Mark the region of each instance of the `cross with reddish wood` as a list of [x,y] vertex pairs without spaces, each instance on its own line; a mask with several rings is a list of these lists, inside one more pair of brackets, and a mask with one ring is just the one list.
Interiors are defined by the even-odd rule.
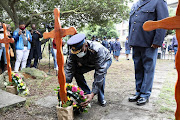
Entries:
[[65,29],[61,28],[60,19],[60,12],[56,7],[54,10],[54,20],[55,18],[54,30],[52,30],[52,31],[48,33],[46,31],[43,35],[44,40],[45,39],[50,38],[55,38],[55,40],[57,51],[57,62],[59,70],[58,71],[58,79],[60,86],[60,95],[62,103],[62,104],[67,101],[67,92],[65,86],[66,80],[64,70],[64,58],[62,50],[62,37],[65,37],[67,35],[73,35],[77,33],[76,29],[73,27],[68,28],[70,29]]
[[[144,30],[149,31],[153,30],[158,29],[158,28],[171,30],[174,29],[176,30],[176,35],[178,42],[179,46],[180,44],[180,0],[179,0],[177,9],[176,14],[177,15],[173,17],[169,17],[159,21],[148,21],[144,23],[143,28]],[[177,105],[176,113],[175,114],[176,120],[180,120],[180,47],[178,47],[178,49],[175,60],[175,63],[178,74],[178,79],[175,86],[175,97]]]
[[7,65],[9,80],[9,82],[12,82],[11,69],[10,59],[9,48],[9,43],[13,43],[14,41],[14,39],[13,38],[9,38],[7,34],[7,29],[6,24],[3,23],[4,34],[4,38],[2,39],[0,39],[0,43],[5,43],[6,57],[7,61]]

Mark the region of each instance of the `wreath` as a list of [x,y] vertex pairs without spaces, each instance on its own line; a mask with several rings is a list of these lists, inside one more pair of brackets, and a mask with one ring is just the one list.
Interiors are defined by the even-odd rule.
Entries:
[[11,73],[12,77],[12,82],[6,82],[4,83],[6,87],[7,86],[13,86],[17,87],[17,91],[19,94],[28,95],[29,93],[29,91],[27,87],[25,82],[24,82],[20,76],[21,75],[19,75],[16,73],[13,72]]
[[67,92],[67,96],[68,100],[66,103],[62,104],[62,102],[60,98],[59,91],[60,91],[60,87],[57,87],[57,89],[54,89],[57,93],[59,104],[57,104],[61,107],[67,107],[73,105],[73,111],[75,114],[79,114],[83,112],[88,112],[87,109],[88,108],[91,106],[89,105],[86,107],[85,108],[80,105],[81,103],[86,101],[87,100],[84,95],[85,95],[84,91],[79,87],[75,85],[66,83],[65,87],[66,87]]

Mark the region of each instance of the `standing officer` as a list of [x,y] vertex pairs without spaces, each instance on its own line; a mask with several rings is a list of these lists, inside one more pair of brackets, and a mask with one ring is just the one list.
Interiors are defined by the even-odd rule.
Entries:
[[104,36],[104,40],[102,41],[102,45],[108,49],[109,49],[110,46],[108,40],[107,42],[106,36]]
[[134,4],[132,8],[130,13],[129,28],[129,45],[132,46],[133,50],[133,56],[135,71],[136,87],[136,91],[135,96],[129,98],[129,102],[137,102],[137,105],[143,105],[147,103],[151,94],[152,87],[153,83],[155,66],[156,65],[157,53],[157,48],[161,46],[163,42],[165,35],[166,31],[162,29],[158,29],[153,31],[148,32],[144,31],[142,25],[143,27],[144,22],[148,21],[149,20],[160,20],[165,18],[168,17],[168,13],[167,4],[165,0],[139,0],[138,2]]
[[[87,92],[87,101],[81,104],[83,106],[87,106],[88,104],[93,98],[97,93],[98,95],[98,100],[101,106],[105,106],[106,104],[104,97],[105,77],[107,73],[107,70],[110,66],[112,62],[111,56],[109,50],[104,47],[99,43],[95,41],[91,41],[85,40],[85,35],[81,33],[80,33],[71,37],[67,42],[67,43],[71,48],[71,52],[69,57],[67,61],[67,64],[65,68],[66,81],[67,83],[71,83],[72,82],[72,78],[75,77],[77,84],[86,94]],[[94,81],[92,87],[92,91],[90,91],[90,88],[89,88],[83,75],[83,74],[88,72],[92,70],[95,70],[94,77]]]

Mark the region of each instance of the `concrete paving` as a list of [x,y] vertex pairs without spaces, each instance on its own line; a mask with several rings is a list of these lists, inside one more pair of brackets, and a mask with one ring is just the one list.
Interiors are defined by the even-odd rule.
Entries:
[[[164,77],[166,73],[166,70],[160,70],[162,71],[156,70],[156,73],[154,79],[153,87],[151,96],[149,100],[149,103],[145,104],[147,105],[142,106],[138,106],[137,107],[136,102],[128,102],[128,97],[124,98],[121,104],[121,105],[131,108],[138,110],[141,110],[153,112],[155,107],[154,106],[154,105],[157,100],[160,93],[161,88],[162,89],[164,81],[168,78]],[[148,115],[143,115],[145,114],[139,115],[137,118],[137,115],[132,114],[128,113],[128,114],[129,115],[124,117],[126,118],[122,118],[123,114],[124,115],[128,115],[126,113],[123,113],[123,111],[119,111],[114,113],[113,112],[109,114],[103,118],[101,119],[104,120],[112,119],[115,120],[127,120],[125,119],[130,120],[128,119],[135,120],[149,120],[151,117]]]
[[15,95],[0,89],[0,110],[7,107],[13,106],[17,106],[19,104],[24,104],[26,100],[26,98],[21,97],[17,95]]
[[35,102],[35,104],[40,106],[45,107],[51,108],[56,106],[58,102],[57,97],[58,96],[48,96],[43,98],[42,98]]

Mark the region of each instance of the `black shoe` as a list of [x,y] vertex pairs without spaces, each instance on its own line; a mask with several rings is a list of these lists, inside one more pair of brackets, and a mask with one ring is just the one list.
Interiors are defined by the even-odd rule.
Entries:
[[103,102],[99,102],[102,107],[105,107],[107,102],[106,101],[106,100],[101,101]]
[[139,98],[136,104],[140,106],[144,105],[149,102],[149,99],[144,98],[140,97],[142,98]]
[[138,95],[134,95],[134,96],[129,98],[129,102],[135,102],[141,97]]

